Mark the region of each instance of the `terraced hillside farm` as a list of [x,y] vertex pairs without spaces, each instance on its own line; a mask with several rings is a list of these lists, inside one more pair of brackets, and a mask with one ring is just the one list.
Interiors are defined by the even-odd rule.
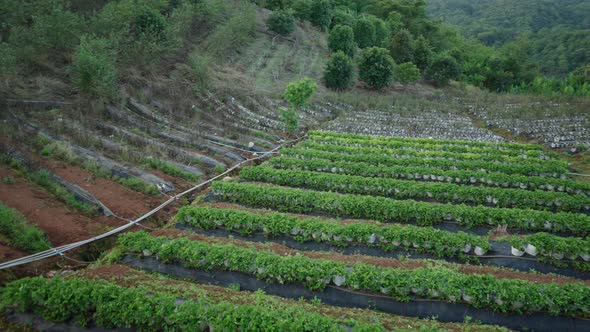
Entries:
[[568,177],[568,165],[555,154],[537,145],[368,136],[311,130],[303,142],[281,149],[279,155],[257,165],[243,168],[237,177],[228,177],[213,183],[210,191],[179,210],[169,227],[151,232],[143,230],[118,236],[118,246],[94,266],[56,279],[29,278],[10,283],[2,293],[2,303],[8,314],[8,324],[27,322],[36,327],[65,329],[75,325],[112,328],[131,327],[143,330],[286,330],[309,331],[456,330],[497,331],[508,329],[544,331],[582,331],[590,329],[590,215],[590,184]]

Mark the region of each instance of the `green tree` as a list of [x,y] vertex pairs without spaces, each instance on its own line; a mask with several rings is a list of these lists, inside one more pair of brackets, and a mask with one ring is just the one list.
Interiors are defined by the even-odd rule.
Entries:
[[416,65],[410,62],[406,62],[398,65],[394,68],[395,80],[403,84],[407,84],[415,82],[420,79],[420,71]]
[[295,0],[291,6],[291,8],[294,12],[294,16],[300,20],[312,21],[311,20],[311,13],[313,4],[313,0]]
[[[290,2],[291,1],[285,0],[254,0],[253,2],[257,4],[258,6],[266,8],[275,11],[275,10],[279,10],[287,8],[287,7]],[[198,1],[200,0],[195,0]]]
[[312,2],[310,17],[310,22],[314,25],[319,27],[325,29],[329,27],[331,23],[333,14],[333,9],[330,0],[317,0]]
[[386,41],[388,40],[390,35],[390,31],[389,27],[386,22],[381,19],[371,15],[371,16],[368,17],[369,19],[372,23],[375,29],[375,35],[374,46],[378,46],[381,47],[385,46]]
[[354,32],[355,40],[357,44],[360,48],[365,48],[370,47],[374,45],[375,41],[376,34],[374,25],[372,24],[371,20],[366,17],[362,17],[355,22],[354,28]]
[[284,95],[286,100],[289,104],[291,108],[298,108],[304,106],[314,93],[317,89],[317,85],[314,81],[309,78],[304,78],[304,79],[294,82],[289,83],[285,91]]
[[400,13],[396,12],[391,12],[387,18],[387,23],[391,34],[395,34],[396,33],[404,27],[404,24],[402,20],[402,16]]
[[431,59],[433,53],[429,41],[424,36],[420,35],[416,40],[414,46],[414,61],[418,68],[423,71],[427,68]]
[[411,34],[407,29],[403,29],[399,31],[391,38],[389,46],[390,53],[394,60],[398,63],[413,62],[414,60],[413,39]]
[[312,80],[308,78],[305,78],[299,81],[289,83],[284,93],[284,96],[289,105],[289,109],[281,108],[281,118],[285,125],[285,127],[290,134],[294,133],[297,129],[299,124],[299,120],[296,112],[298,108],[303,107],[317,90],[317,84]]
[[37,49],[41,51],[54,50],[68,50],[73,49],[78,45],[80,36],[84,26],[84,20],[78,15],[68,10],[56,6],[51,13],[34,17],[34,21],[31,32],[34,37],[34,42],[37,46]]
[[334,52],[342,51],[349,56],[353,57],[356,47],[354,39],[354,32],[350,26],[336,25],[330,32],[328,39],[328,46],[331,51]]
[[331,27],[333,27],[337,25],[343,25],[351,27],[354,27],[356,20],[355,16],[348,10],[343,8],[339,8],[335,9],[334,14],[332,20]]
[[108,41],[103,39],[94,39],[90,37],[82,37],[81,42],[73,57],[73,61],[71,69],[74,84],[80,91],[104,97],[112,97],[116,92],[116,86],[117,74],[114,56],[109,47],[110,45]]
[[297,115],[296,110],[293,108],[281,108],[280,111],[281,115],[281,119],[283,122],[285,126],[286,131],[291,134],[294,134],[297,130],[299,126],[299,119]]
[[267,27],[272,31],[281,35],[285,36],[291,34],[295,29],[295,20],[293,15],[291,11],[285,10],[278,10],[271,13],[269,17],[266,22]]
[[359,78],[370,87],[378,90],[388,86],[393,78],[394,68],[395,63],[385,48],[373,47],[364,50],[358,60]]
[[426,78],[433,80],[439,84],[444,85],[448,84],[450,80],[458,78],[461,73],[462,69],[456,60],[452,56],[443,53],[435,56],[426,71]]
[[341,51],[338,51],[331,57],[326,66],[324,73],[324,84],[330,89],[339,91],[348,89],[354,85],[354,65],[352,60],[346,54]]

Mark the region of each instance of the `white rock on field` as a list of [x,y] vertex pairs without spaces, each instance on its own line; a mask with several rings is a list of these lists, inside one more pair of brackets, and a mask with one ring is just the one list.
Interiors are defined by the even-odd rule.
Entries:
[[336,286],[339,286],[343,285],[346,280],[347,279],[343,276],[335,276],[333,280],[333,281]]
[[474,252],[477,256],[481,256],[485,254],[487,252],[484,249],[478,246],[476,246],[474,250]]
[[525,252],[513,247],[511,247],[511,252],[513,256],[517,256],[518,257],[523,256]]
[[536,256],[538,254],[537,249],[534,245],[530,244],[527,244],[525,248],[525,252],[530,255],[532,256]]

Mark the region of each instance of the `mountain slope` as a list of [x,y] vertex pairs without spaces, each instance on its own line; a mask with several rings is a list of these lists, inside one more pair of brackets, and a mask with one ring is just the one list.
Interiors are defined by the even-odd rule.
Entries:
[[562,75],[590,62],[590,2],[582,0],[567,0],[563,1],[549,0],[538,1],[534,0],[513,1],[507,0],[486,0],[480,1],[458,0],[429,0],[428,5],[428,15],[434,18],[438,18],[457,26],[466,36],[477,39],[488,45],[502,46],[522,36],[528,36],[535,56],[542,71],[547,74],[554,75]]

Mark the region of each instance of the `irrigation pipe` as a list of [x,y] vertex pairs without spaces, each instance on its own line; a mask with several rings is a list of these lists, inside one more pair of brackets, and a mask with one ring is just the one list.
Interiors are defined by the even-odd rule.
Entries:
[[278,150],[285,145],[294,143],[299,141],[307,136],[305,136],[289,141],[277,146],[271,150],[266,152],[260,153],[260,155],[240,162],[228,169],[224,172],[183,192],[171,197],[154,209],[132,221],[130,221],[126,224],[110,231],[94,237],[84,240],[54,248],[6,262],[0,264],[0,270],[26,264],[45,259],[58,255],[63,256],[63,253],[121,232],[137,224],[153,215],[181,197],[186,195],[196,190],[206,186],[212,182],[230,173],[236,169],[247,163],[261,159],[273,154]]
[[2,100],[11,102],[30,103],[45,103],[49,104],[51,103],[56,104],[60,104],[69,105],[73,104],[72,102],[56,101],[35,100],[27,100],[7,99],[2,99]]
[[590,174],[586,174],[574,173],[569,172],[565,174],[577,176],[590,177]]

